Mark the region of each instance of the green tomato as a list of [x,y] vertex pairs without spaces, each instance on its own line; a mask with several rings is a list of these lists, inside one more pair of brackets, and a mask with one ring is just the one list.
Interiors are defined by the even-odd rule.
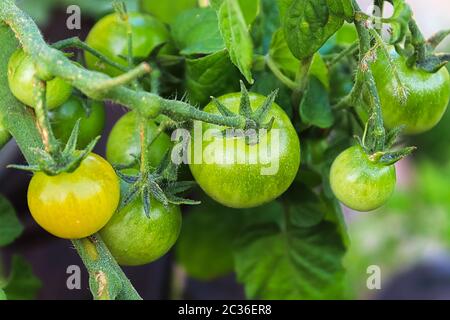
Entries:
[[[36,104],[34,97],[34,91],[33,78],[37,75],[37,70],[31,57],[26,54],[22,49],[18,49],[10,58],[8,66],[8,81],[10,89],[14,96],[20,101],[26,105],[34,108]],[[72,88],[70,84],[60,78],[57,77],[47,82],[46,95],[46,102],[49,109],[55,108],[63,104],[72,95]]]
[[197,7],[198,0],[178,0],[164,1],[144,0],[140,0],[140,6],[142,11],[151,14],[160,20],[166,23],[172,23],[177,16],[184,11]]
[[[128,165],[132,164],[136,160],[132,155],[139,156],[141,153],[141,148],[139,122],[138,115],[134,110],[124,115],[115,125],[112,130],[108,139],[106,151],[106,156],[109,162],[113,164]],[[166,133],[161,133],[159,137],[149,146],[149,160],[151,166],[156,167],[161,161],[166,153],[172,145],[170,138]],[[152,121],[148,120],[148,137],[149,141],[152,140],[158,129],[157,125]]]
[[11,136],[9,132],[2,124],[0,118],[0,148],[2,148],[11,138]]
[[365,212],[374,210],[385,204],[392,194],[395,188],[396,182],[396,173],[394,164],[388,166],[371,161],[362,148],[358,145],[350,148],[341,153],[335,160],[332,165],[330,175],[330,181],[331,187],[334,193],[339,200],[348,207],[355,210]]
[[[128,54],[128,43],[127,22],[123,21],[118,14],[110,14],[98,21],[87,36],[86,43],[112,60],[124,66],[128,65],[126,58]],[[149,15],[137,13],[129,13],[129,20],[132,30],[132,49],[134,58],[146,58],[157,46],[170,41],[170,35],[166,26],[162,23]],[[111,76],[116,76],[121,74],[122,72],[116,68],[102,62],[96,57],[86,51],[85,56],[87,65],[89,69],[103,72]],[[163,48],[162,52],[169,49]]]
[[89,104],[90,110],[86,110],[80,97],[73,96],[61,106],[49,112],[49,118],[51,122],[52,128],[57,139],[66,144],[78,119],[81,119],[80,124],[80,129],[78,139],[78,148],[82,149],[88,145],[91,141],[102,133],[105,123],[105,110],[103,102],[93,101]]
[[[219,132],[225,128],[214,125],[203,123],[199,134],[195,128],[188,154],[191,172],[201,188],[212,198],[223,205],[234,208],[246,208],[255,207],[271,201],[285,192],[294,180],[300,165],[300,143],[296,132],[288,117],[281,107],[274,103],[265,120],[267,123],[273,116],[274,120],[272,129],[266,133],[260,133],[258,144],[248,145],[244,137],[223,137]],[[218,100],[233,112],[238,112],[241,96],[238,92],[221,96]],[[266,98],[258,94],[250,93],[251,108],[255,110],[262,105]],[[215,114],[220,114],[215,104],[211,103],[205,107],[204,111]]]
[[174,205],[170,205],[166,207],[152,197],[150,217],[146,217],[141,197],[137,197],[134,201],[115,213],[108,223],[99,233],[113,256],[120,265],[129,266],[135,266],[147,264],[158,259],[168,252],[175,243],[180,233],[182,218],[179,206]]
[[383,52],[379,51],[377,59],[372,65],[372,69],[380,97],[385,125],[389,128],[393,128],[401,125],[405,126],[405,134],[420,134],[433,128],[441,119],[446,109],[450,99],[450,79],[449,74],[446,68],[442,68],[436,73],[428,73],[415,67],[411,68],[407,66],[407,58],[400,56],[392,47],[390,51],[390,58],[397,71],[400,80],[407,90],[407,98],[404,100],[398,90],[399,85],[389,65],[389,60]]

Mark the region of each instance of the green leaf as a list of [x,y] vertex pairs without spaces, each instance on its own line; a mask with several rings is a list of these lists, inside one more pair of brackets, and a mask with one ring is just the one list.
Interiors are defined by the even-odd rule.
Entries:
[[231,60],[239,69],[249,83],[253,83],[253,80],[251,72],[253,61],[253,44],[243,15],[237,0],[224,0],[218,12],[220,30],[226,46],[228,50]]
[[396,44],[403,40],[408,30],[408,25],[410,20],[412,16],[412,11],[409,5],[403,0],[393,0],[392,3],[394,7],[394,11],[392,16],[388,20],[390,21],[392,33],[390,41],[391,44]]
[[302,101],[300,105],[300,115],[303,122],[307,124],[316,126],[320,128],[328,128],[332,125],[334,120],[328,95],[328,93],[324,85],[315,76],[310,77],[308,87],[303,97]]
[[7,297],[4,291],[2,290],[4,289],[0,289],[0,301],[7,300]]
[[342,26],[346,18],[349,19],[353,16],[353,9],[348,0],[291,0],[289,4],[288,1],[282,1],[281,10],[284,14],[282,18],[285,37],[291,51],[299,59],[304,59],[310,57],[321,48],[324,43]]
[[239,281],[244,284],[247,297],[251,299],[335,299],[343,297],[343,275],[342,258],[346,251],[334,224],[327,222],[323,222],[311,228],[306,228],[290,225],[283,227],[275,221],[260,221],[248,226],[237,239],[235,251],[235,267]]
[[213,9],[209,8],[202,9],[198,8],[187,11],[178,16],[172,25],[172,35],[176,45],[182,55],[205,54],[214,53],[224,49],[225,47],[219,28],[217,15]]
[[197,7],[198,0],[180,0],[160,1],[156,1],[152,0],[148,1],[140,0],[140,6],[141,10],[147,13],[151,14],[163,22],[168,23],[172,23],[176,19],[178,15],[189,9]]
[[[285,39],[283,30],[279,29],[274,33],[270,47],[269,54],[271,58],[281,71],[292,80],[295,80],[297,74],[298,74],[300,66],[300,61],[292,53],[289,48]],[[329,89],[329,73],[326,65],[319,53],[315,53],[310,67],[309,74],[318,78],[327,89]]]
[[264,55],[268,52],[271,41],[272,36],[275,31],[280,27],[280,17],[278,7],[276,2],[272,0],[261,0],[261,6],[260,13],[251,29],[252,33],[252,37],[255,44],[255,52]]
[[23,227],[17,217],[14,209],[10,202],[4,197],[0,194],[0,247],[5,246],[13,242],[17,238],[18,238],[23,231]]
[[[254,21],[260,11],[260,0],[237,0],[244,18],[247,25],[251,25]],[[222,4],[225,0],[211,0],[211,5],[214,9],[219,10]]]
[[3,289],[10,300],[30,300],[35,298],[38,292],[42,285],[40,280],[34,275],[30,264],[21,256],[15,255],[12,260],[11,274],[6,285]]
[[236,91],[239,86],[238,78],[239,80],[239,72],[231,62],[226,50],[223,50],[208,56],[196,59],[187,59],[186,64],[186,89],[189,95],[190,101],[195,104],[206,105],[209,101],[211,96],[219,96],[225,93]]
[[183,220],[183,226],[177,246],[176,251],[177,262],[183,266],[189,276],[202,280],[210,280],[227,274],[233,271],[233,266],[232,243],[241,227],[243,218],[242,212],[224,207],[209,200],[204,200],[201,206],[194,207]]

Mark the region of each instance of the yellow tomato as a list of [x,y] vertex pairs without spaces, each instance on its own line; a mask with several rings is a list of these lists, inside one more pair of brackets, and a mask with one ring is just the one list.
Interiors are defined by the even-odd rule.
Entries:
[[77,239],[89,236],[100,230],[110,219],[118,206],[120,197],[120,189],[119,180],[113,168],[108,162],[98,155],[91,153],[86,157],[75,171],[71,173],[63,173],[57,176],[49,176],[40,172],[35,174],[30,183],[28,191],[28,203],[31,214],[38,224],[48,232],[60,238]]

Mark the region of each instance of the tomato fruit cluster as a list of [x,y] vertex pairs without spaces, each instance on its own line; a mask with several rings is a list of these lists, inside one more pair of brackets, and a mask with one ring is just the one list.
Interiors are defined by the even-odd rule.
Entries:
[[[274,121],[272,128],[259,136],[259,143],[252,145],[246,143],[245,137],[228,137],[224,136],[206,137],[207,132],[212,129],[221,130],[220,126],[202,123],[203,138],[199,142],[195,135],[195,131],[191,140],[190,157],[190,169],[199,186],[212,198],[223,205],[234,208],[244,208],[255,207],[271,201],[285,192],[294,180],[300,165],[300,143],[296,132],[287,115],[281,107],[274,103],[267,115],[266,123],[273,117]],[[217,99],[232,112],[238,112],[242,94],[232,93],[223,96]],[[258,94],[249,93],[251,107],[254,111],[263,104],[266,98]],[[210,103],[205,107],[204,111],[214,114],[219,114],[216,104]],[[200,164],[196,159],[199,155],[197,149],[199,143],[202,151]],[[253,164],[250,159],[259,159]]]
[[[127,58],[128,54],[128,23],[130,24],[132,32],[132,48],[133,58],[140,59],[146,59],[157,46],[170,42],[170,34],[166,26],[156,19],[149,15],[137,13],[130,13],[128,22],[122,20],[119,14],[111,14],[104,17],[97,22],[90,32],[85,42],[93,48],[99,51],[113,61],[125,67],[128,66]],[[123,72],[114,67],[101,62],[98,58],[87,52],[85,55],[87,65],[90,69],[106,73],[111,76],[117,76]],[[166,45],[161,52],[168,50]]]
[[[8,81],[11,91],[17,99],[26,105],[34,108],[36,103],[34,97],[34,89],[33,78],[38,75],[38,72],[31,57],[26,54],[22,49],[18,49],[10,58],[8,66]],[[51,109],[58,107],[68,100],[72,93],[72,86],[62,79],[56,77],[49,81],[47,81],[46,102],[48,108]]]
[[75,171],[71,173],[65,173],[55,176],[49,176],[41,172],[36,173],[31,180],[28,190],[28,203],[31,214],[38,224],[48,232],[60,238],[77,239],[89,236],[100,230],[111,218],[118,205],[120,197],[120,187],[119,180],[114,170],[108,162],[98,155],[91,153],[86,157]]
[[80,125],[78,139],[78,148],[81,149],[85,147],[95,138],[101,134],[104,128],[106,115],[104,105],[102,102],[95,101],[83,102],[82,98],[73,96],[59,107],[50,111],[49,116],[54,134],[61,142],[66,143],[68,140],[77,121],[80,119]]
[[332,190],[338,199],[347,206],[352,209],[365,212],[375,210],[384,204],[390,197],[395,189],[396,179],[396,173],[394,165],[388,166],[372,161],[359,144],[342,152],[335,160],[332,165],[330,175],[330,182]]

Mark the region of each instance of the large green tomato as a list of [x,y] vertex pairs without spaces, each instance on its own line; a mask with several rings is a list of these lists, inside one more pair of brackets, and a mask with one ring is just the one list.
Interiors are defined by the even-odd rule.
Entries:
[[[107,141],[106,156],[109,162],[116,165],[131,165],[135,160],[135,156],[139,156],[141,153],[141,148],[139,122],[137,113],[134,110],[124,115],[114,126]],[[159,137],[149,146],[149,161],[151,166],[157,167],[171,146],[172,144],[169,136],[165,133],[161,133]],[[150,120],[148,122],[148,139],[152,140],[158,129],[156,124]]]
[[[255,207],[271,201],[285,192],[294,180],[300,165],[300,143],[296,132],[288,117],[281,107],[274,103],[265,120],[267,123],[273,116],[274,120],[272,129],[265,133],[260,133],[258,144],[247,144],[244,137],[225,137],[220,134],[224,128],[215,125],[203,123],[200,130],[194,128],[189,150],[190,168],[195,179],[203,190],[213,199],[226,206],[236,208],[244,208]],[[222,96],[218,100],[233,112],[238,112],[241,94],[233,93]],[[250,93],[251,108],[255,110],[262,105],[266,98],[258,94]],[[204,111],[215,114],[220,114],[215,104],[211,103],[205,107]]]
[[80,97],[72,96],[69,100],[59,107],[50,111],[49,116],[54,133],[57,138],[64,143],[67,142],[78,119],[81,119],[78,140],[78,148],[82,149],[88,145],[92,140],[102,133],[105,123],[105,109],[102,102],[94,101],[89,103],[90,110],[86,110]]
[[[36,76],[37,72],[36,68],[31,57],[26,54],[22,49],[18,49],[10,58],[8,66],[8,81],[10,89],[14,96],[20,101],[26,105],[34,108],[35,107],[33,78]],[[56,108],[68,100],[72,93],[72,85],[57,77],[47,82],[46,100],[47,106],[50,109]]]
[[135,266],[147,264],[158,259],[168,252],[175,243],[179,235],[181,227],[181,212],[179,207],[175,205],[170,205],[166,207],[153,198],[151,200],[151,208],[150,217],[146,217],[141,197],[138,197],[132,202],[120,210],[116,212],[108,223],[100,232],[102,238],[114,257],[120,265],[129,266]]
[[73,239],[85,238],[95,233],[105,226],[114,213],[119,203],[120,195],[120,187],[119,180],[114,170],[106,160],[95,154],[91,153],[83,160],[78,168],[73,173],[63,173],[56,176],[48,176],[41,172],[36,173],[31,180],[28,190],[28,203],[31,214],[38,224],[48,232],[60,238]]
[[151,14],[160,20],[166,23],[171,23],[181,12],[197,7],[198,0],[174,0],[166,1],[144,0],[140,0],[140,6],[142,10],[147,13]]
[[[119,14],[111,14],[106,16],[97,22],[90,32],[86,40],[87,44],[100,52],[112,60],[124,66],[127,66],[128,44],[127,23],[121,20]],[[132,30],[132,45],[133,57],[138,58],[145,58],[159,45],[170,41],[170,35],[166,26],[162,23],[149,15],[137,13],[129,13],[129,20]],[[112,76],[120,75],[122,72],[113,66],[107,65],[86,51],[85,56],[87,65],[90,69],[100,71]]]
[[435,126],[441,119],[447,107],[450,97],[450,79],[449,74],[446,68],[442,68],[434,74],[425,72],[414,67],[412,68],[408,67],[406,59],[398,54],[394,49],[390,49],[390,57],[397,71],[400,80],[407,90],[407,98],[403,102],[401,96],[398,92],[398,83],[393,73],[389,67],[388,57],[379,50],[377,59],[372,65],[372,69],[381,100],[384,121],[388,128],[404,125],[406,134],[419,134],[429,130]]
[[392,194],[395,188],[396,182],[396,173],[394,164],[388,166],[371,161],[368,156],[359,145],[350,148],[341,153],[335,160],[331,167],[330,178],[331,188],[338,199],[348,207],[355,210],[365,212],[374,210],[385,204]]

